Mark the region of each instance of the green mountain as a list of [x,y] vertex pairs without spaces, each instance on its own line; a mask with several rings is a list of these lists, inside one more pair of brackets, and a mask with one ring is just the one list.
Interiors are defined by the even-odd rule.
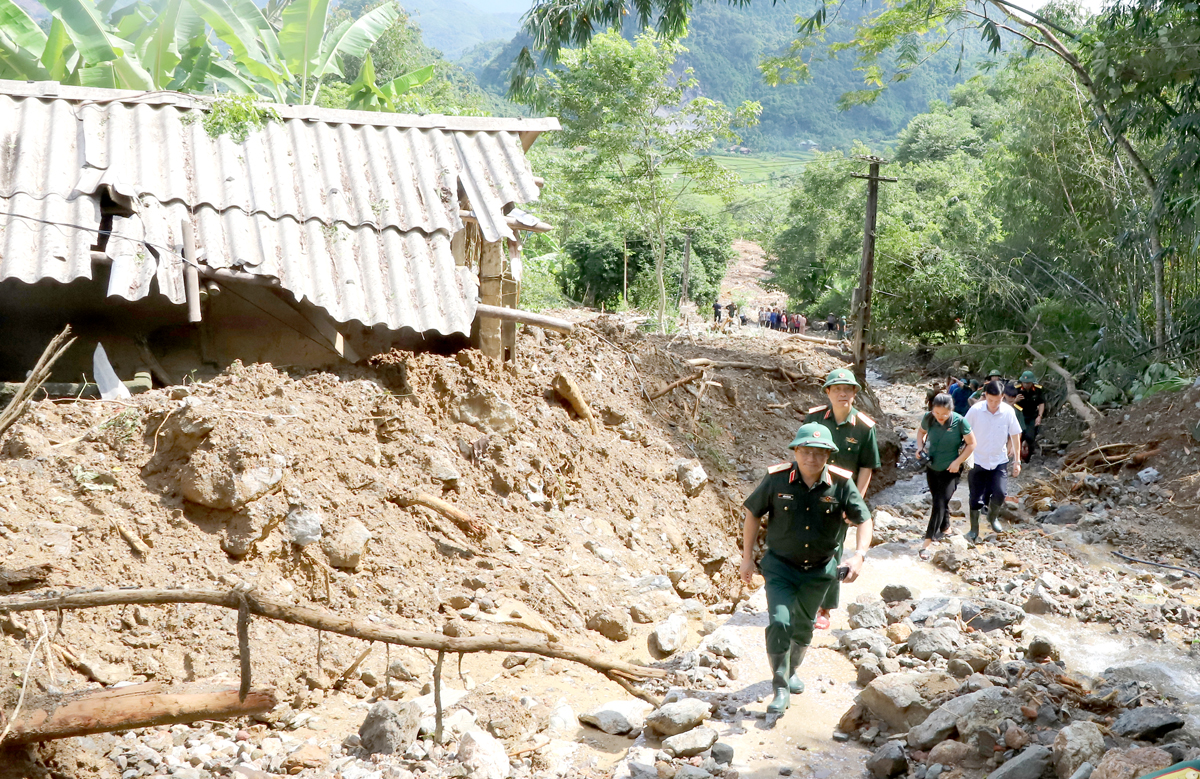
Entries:
[[[781,53],[794,38],[796,16],[807,12],[812,2],[781,2],[774,6],[767,0],[759,0],[741,9],[719,2],[696,3],[679,66],[693,68],[701,94],[734,106],[748,99],[760,102],[764,107],[759,126],[743,132],[743,144],[754,151],[787,151],[807,148],[810,140],[820,149],[848,147],[855,139],[874,145],[893,140],[913,117],[928,110],[930,99],[948,100],[950,89],[976,72],[971,64],[984,54],[983,44],[968,47],[959,69],[959,49],[948,47],[925,63],[907,80],[893,84],[872,104],[839,111],[836,104],[843,93],[863,88],[862,77],[851,58],[813,63],[810,81],[770,88],[764,81],[758,66],[763,57]],[[502,96],[507,89],[507,73],[517,53],[529,40],[520,34],[505,44],[490,39],[464,54],[458,64],[475,75],[484,90]],[[847,24],[871,9],[848,4],[841,10]],[[839,31],[831,28],[830,39],[837,40]]]
[[472,47],[482,42],[499,38],[507,39],[514,35],[519,27],[520,17],[529,2],[494,2],[486,12],[480,6],[460,0],[400,0],[400,4],[422,30],[422,38],[427,46],[441,51],[447,59],[453,60]]

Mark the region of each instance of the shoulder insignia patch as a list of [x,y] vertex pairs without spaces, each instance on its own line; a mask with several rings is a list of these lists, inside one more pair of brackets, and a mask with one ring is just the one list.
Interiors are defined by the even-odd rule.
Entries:
[[875,421],[860,411],[855,418],[862,420],[865,426],[872,428],[876,425]]
[[834,474],[849,479],[853,477],[853,475],[850,471],[834,465],[827,465],[828,470]]
[[771,474],[779,473],[791,469],[792,463],[784,462],[769,467],[767,470]]
[[827,405],[822,405],[810,408],[806,413],[809,414],[816,413],[821,411],[825,411],[827,409]]

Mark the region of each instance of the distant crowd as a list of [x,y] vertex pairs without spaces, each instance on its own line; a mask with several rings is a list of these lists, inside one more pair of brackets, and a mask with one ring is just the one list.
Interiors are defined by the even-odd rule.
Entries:
[[[761,328],[801,334],[808,332],[810,321],[803,313],[787,313],[780,307],[740,310],[736,302],[721,304],[718,300],[713,303],[713,323],[719,325],[722,321],[730,322],[744,326],[755,324]],[[837,316],[830,312],[824,321],[815,320],[813,329],[834,333],[843,338],[848,330],[845,316]]]

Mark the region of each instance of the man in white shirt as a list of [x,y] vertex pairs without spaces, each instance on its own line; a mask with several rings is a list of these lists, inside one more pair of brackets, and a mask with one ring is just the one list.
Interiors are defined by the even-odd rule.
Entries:
[[965,416],[975,436],[974,465],[968,476],[970,517],[971,529],[965,538],[972,543],[978,538],[980,514],[984,506],[988,505],[988,518],[993,530],[998,533],[1002,532],[999,515],[1005,499],[1005,478],[1009,460],[1012,459],[1012,474],[1015,479],[1021,470],[1020,451],[1021,426],[1012,407],[1002,402],[1003,387],[999,381],[989,381],[984,388],[984,402],[972,406]]

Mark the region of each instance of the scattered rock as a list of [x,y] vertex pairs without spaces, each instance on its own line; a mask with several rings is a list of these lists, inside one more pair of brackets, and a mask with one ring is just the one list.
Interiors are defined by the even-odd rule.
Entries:
[[1148,707],[1144,706],[1123,712],[1116,720],[1112,726],[1113,733],[1136,740],[1157,741],[1169,733],[1184,726],[1185,722],[1181,716],[1164,707]]
[[956,651],[952,656],[952,659],[964,661],[977,673],[985,670],[989,664],[997,658],[996,652],[981,643],[972,643]]
[[1137,477],[1143,485],[1148,485],[1156,483],[1161,479],[1161,475],[1158,470],[1152,467],[1147,467],[1137,473]]
[[1027,614],[1036,614],[1040,615],[1054,613],[1057,605],[1057,599],[1044,587],[1039,583],[1035,583],[1034,587],[1029,597],[1024,604],[1023,609]]
[[979,703],[997,700],[1002,697],[1002,688],[990,688],[951,699],[931,713],[925,720],[911,728],[907,735],[907,742],[912,749],[926,750],[956,734],[958,720],[966,715]]
[[962,603],[960,614],[963,621],[969,626],[983,632],[991,632],[1024,621],[1025,613],[1019,607],[1000,600],[989,598],[977,598]]
[[987,779],[1039,779],[1049,765],[1051,757],[1051,750],[1039,744],[1030,746],[994,771],[989,774]]
[[972,694],[979,696],[965,712],[956,721],[959,738],[968,742],[983,730],[996,734],[1001,732],[1001,725],[1006,719],[1015,722],[1022,721],[1021,701],[1006,688],[1000,687],[991,687]]
[[665,704],[646,718],[645,725],[653,731],[663,736],[673,736],[693,729],[700,725],[711,712],[711,706],[704,701],[694,698],[686,698],[679,701]]
[[887,674],[872,681],[858,696],[856,700],[878,718],[887,723],[894,731],[905,731],[922,723],[936,708],[930,701],[939,695],[955,691],[959,688],[959,682],[946,674],[936,673],[897,673]]
[[886,779],[903,773],[908,770],[908,762],[903,748],[898,742],[889,741],[877,750],[866,762],[867,769],[878,779]]
[[623,611],[615,609],[607,609],[593,615],[587,622],[587,628],[598,632],[606,638],[613,641],[625,641],[630,637],[632,628],[632,621],[629,615]]
[[662,741],[662,749],[669,755],[675,757],[691,757],[699,754],[709,749],[716,743],[718,736],[716,730],[708,727],[696,727],[689,731],[668,737]]
[[906,621],[898,622],[888,625],[885,631],[886,637],[895,644],[901,644],[906,643],[913,632],[913,628],[911,624]]
[[849,630],[840,637],[841,644],[849,650],[866,649],[878,657],[882,658],[887,656],[887,651],[891,644],[889,640],[872,630],[864,629]]
[[965,679],[974,673],[974,669],[966,661],[959,659],[951,659],[947,664],[947,672],[953,676],[960,679]]
[[579,717],[580,721],[613,735],[622,735],[642,728],[647,714],[652,707],[639,700],[620,700],[609,702]]
[[287,773],[298,773],[305,769],[323,768],[328,764],[330,757],[326,751],[315,744],[304,744],[290,754],[282,761],[281,768]]
[[847,608],[849,626],[853,629],[878,629],[887,625],[886,613],[882,604],[878,603],[863,604],[859,603],[850,603]]
[[340,569],[357,570],[360,565],[368,543],[371,538],[371,532],[358,519],[352,519],[335,535],[324,539],[322,546],[328,559],[330,566]]
[[694,460],[679,459],[674,464],[677,478],[685,493],[690,497],[695,497],[701,492],[708,481],[708,476],[699,460]]
[[1029,744],[1031,738],[1028,733],[1015,725],[1010,725],[1004,735],[1004,743],[1009,749],[1018,750],[1022,749]]
[[1150,747],[1122,750],[1110,750],[1106,752],[1091,775],[1091,779],[1133,779],[1172,765],[1174,761],[1169,753],[1161,749]]
[[936,619],[943,616],[950,617],[958,616],[962,610],[962,602],[957,598],[941,596],[937,597],[925,598],[917,602],[908,618],[915,623],[924,623],[930,618]]
[[704,649],[717,656],[729,659],[737,659],[741,657],[743,650],[735,634],[731,632],[718,629],[705,640]]
[[1085,513],[1084,508],[1075,504],[1064,504],[1053,510],[1043,521],[1048,524],[1061,525],[1073,524],[1078,522],[1082,518]]
[[682,647],[687,636],[687,618],[682,612],[675,612],[664,622],[657,625],[650,637],[651,645],[664,655],[671,655]]
[[321,540],[323,519],[319,510],[296,505],[287,514],[283,527],[284,536],[290,542],[299,546],[305,546]]
[[1055,645],[1046,636],[1035,636],[1030,642],[1026,650],[1026,658],[1031,661],[1037,662],[1045,659],[1054,660],[1058,660],[1060,656],[1059,651]]
[[412,702],[379,701],[369,711],[359,730],[359,736],[362,747],[368,754],[402,754],[416,738],[421,718],[420,706]]
[[1083,719],[1072,723],[1058,732],[1053,743],[1053,761],[1058,779],[1070,779],[1083,764],[1096,765],[1105,753],[1105,745],[1102,730],[1094,723]]
[[550,714],[549,719],[548,732],[553,736],[566,739],[574,739],[580,725],[579,720],[565,700],[560,700]]
[[458,758],[469,771],[472,779],[507,779],[511,769],[510,763],[503,742],[480,730],[472,730],[463,735],[459,743]]
[[711,749],[711,755],[715,762],[721,765],[728,765],[732,763],[734,756],[734,748],[730,745],[723,742],[716,742]]
[[963,764],[977,751],[969,745],[958,741],[947,740],[935,745],[928,755],[927,762],[930,766],[937,764],[949,767],[955,767]]
[[885,602],[889,604],[912,599],[914,595],[913,591],[907,585],[899,584],[888,584],[881,590],[880,595]]
[[954,654],[955,648],[955,636],[950,630],[943,628],[916,629],[908,638],[907,644],[911,654],[921,660],[927,660],[935,654],[948,658]]
[[467,424],[488,433],[510,433],[520,426],[520,419],[514,407],[494,392],[489,390],[481,390],[470,394],[457,396],[451,406],[451,415],[454,421]]

